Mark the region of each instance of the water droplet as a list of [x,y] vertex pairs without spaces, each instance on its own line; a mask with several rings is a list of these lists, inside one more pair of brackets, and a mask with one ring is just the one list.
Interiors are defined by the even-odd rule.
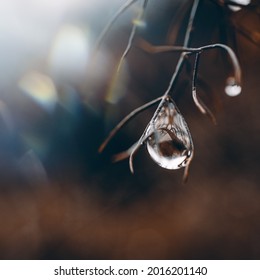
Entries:
[[169,169],[178,169],[184,167],[188,164],[193,153],[193,145],[190,133],[187,125],[184,119],[180,113],[174,102],[169,97],[166,100],[154,121],[154,123],[149,126],[146,132],[147,140],[147,148],[148,152],[153,160],[159,165],[164,168]]
[[232,97],[236,96],[240,94],[242,89],[241,86],[240,86],[236,84],[228,84],[225,89],[225,91],[227,95]]
[[[251,0],[234,0],[232,1],[234,4],[238,4],[245,5],[245,6],[250,4]],[[241,10],[241,7],[234,5],[228,5],[228,6],[233,12],[237,12],[237,11]]]

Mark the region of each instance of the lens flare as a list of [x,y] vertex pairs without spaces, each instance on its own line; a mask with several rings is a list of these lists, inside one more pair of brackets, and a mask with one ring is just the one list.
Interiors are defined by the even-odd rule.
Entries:
[[53,43],[48,60],[48,64],[50,71],[54,76],[56,78],[62,81],[71,82],[76,82],[81,79],[86,75],[86,71],[89,53],[89,44],[88,40],[87,35],[83,30],[76,26],[70,25],[64,25],[60,30],[56,36]]
[[34,71],[35,72],[30,72],[21,78],[18,85],[22,92],[31,98],[40,106],[47,111],[53,111],[58,100],[58,98],[55,86],[53,82],[50,77],[41,73]]

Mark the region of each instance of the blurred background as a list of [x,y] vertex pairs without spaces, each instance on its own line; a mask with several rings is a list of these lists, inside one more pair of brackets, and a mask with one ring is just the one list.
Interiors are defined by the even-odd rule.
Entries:
[[[232,73],[230,62],[225,53],[218,49],[202,54],[199,70],[198,93],[215,114],[218,124],[214,125],[198,111],[191,98],[192,57],[186,62],[171,94],[187,122],[194,141],[195,155],[191,165],[188,183],[182,184],[183,170],[174,171],[162,169],[150,159],[145,147],[140,150],[134,160],[136,174],[131,176],[127,160],[113,164],[110,158],[115,154],[126,149],[137,141],[153,114],[155,108],[151,108],[135,118],[111,141],[102,154],[98,154],[98,148],[109,132],[123,117],[134,109],[163,94],[176,65],[179,56],[173,53],[149,54],[140,48],[136,42],[141,39],[155,45],[182,45],[192,1],[149,0],[143,22],[135,22],[142,3],[138,0],[120,17],[105,36],[99,49],[95,50],[95,45],[103,29],[125,0],[84,0],[3,0],[0,5],[0,235],[0,259],[260,259],[260,187],[259,164],[260,96],[259,92],[260,38],[260,8],[259,1],[238,2],[250,5],[241,8],[225,5],[224,1],[201,0],[195,20],[190,45],[196,47],[212,43],[223,43],[231,46],[238,55],[243,74],[242,93],[235,98],[224,94],[226,80]],[[138,26],[134,44],[124,63],[117,81],[115,75],[117,64],[127,44],[133,21]]]

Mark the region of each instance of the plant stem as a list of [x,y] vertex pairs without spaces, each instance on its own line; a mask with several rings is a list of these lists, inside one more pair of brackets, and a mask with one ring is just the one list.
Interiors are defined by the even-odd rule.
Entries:
[[138,0],[128,0],[127,2],[122,5],[110,20],[105,27],[101,33],[97,41],[95,48],[95,50],[99,49],[100,46],[103,39],[107,33],[111,28],[112,26],[121,14],[130,7],[133,3],[137,1]]
[[[195,16],[198,6],[200,0],[194,0],[190,15],[190,16],[187,28],[185,35],[183,47],[186,48],[188,47],[189,42]],[[173,74],[168,87],[165,93],[164,94],[165,97],[169,95],[169,93],[173,87],[174,85],[174,83],[177,77],[180,72],[184,62],[185,52],[181,53],[181,54],[176,66],[175,71]]]
[[137,108],[130,113],[118,123],[114,129],[112,130],[111,131],[108,136],[104,141],[99,148],[99,153],[101,153],[110,141],[120,129],[124,126],[134,117],[145,110],[159,102],[162,98],[163,97],[159,97]]

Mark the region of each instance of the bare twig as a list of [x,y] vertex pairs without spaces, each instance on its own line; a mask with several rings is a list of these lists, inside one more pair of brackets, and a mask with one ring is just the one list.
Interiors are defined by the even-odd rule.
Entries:
[[192,94],[193,100],[195,104],[202,114],[207,114],[210,118],[213,123],[216,124],[216,119],[214,115],[211,111],[200,99],[197,95],[196,85],[198,68],[199,62],[200,53],[196,53],[196,57],[195,58],[193,74],[192,81]]
[[189,168],[194,155],[194,150],[193,152],[189,158],[187,163],[186,164],[184,171],[183,178],[183,183],[186,183],[188,179],[189,172]]
[[95,51],[96,50],[100,47],[100,46],[105,36],[115,22],[122,13],[129,8],[132,4],[136,2],[138,0],[128,0],[127,2],[122,5],[110,20],[105,27],[101,33],[96,43]]
[[173,46],[167,45],[159,46],[155,46],[151,44],[145,40],[141,38],[140,38],[137,43],[137,46],[141,48],[143,50],[149,53],[154,54],[162,53],[167,52],[185,52],[189,53],[191,49],[192,48],[185,48],[181,46]]
[[[183,55],[191,55],[218,48],[225,50],[228,54],[233,66],[234,74],[234,78],[237,85],[241,85],[241,69],[237,58],[234,52],[231,48],[226,45],[222,44],[216,44],[206,45],[198,48],[194,48],[177,46],[154,46],[143,40],[142,40],[139,46],[144,48],[143,49],[146,51],[150,53],[154,53],[154,54],[166,52],[182,52]],[[166,92],[170,91],[170,86]]]
[[139,107],[134,110],[119,122],[114,129],[110,132],[108,136],[104,141],[99,148],[99,153],[101,153],[110,141],[121,128],[126,125],[129,121],[140,113],[154,105],[159,102],[162,98],[163,97],[159,97]]
[[129,148],[128,149],[113,156],[112,159],[114,163],[125,159],[129,157],[134,150],[138,142],[135,143]]
[[[190,15],[188,24],[187,29],[185,35],[184,41],[183,48],[187,48],[189,43],[190,38],[193,26],[193,24],[195,16],[199,3],[200,0],[194,0]],[[165,97],[169,95],[169,93],[173,87],[175,81],[177,77],[180,72],[184,62],[185,53],[183,52],[182,52],[177,64],[177,65],[171,79],[168,87],[165,93],[164,94]]]
[[[117,68],[116,74],[117,76],[121,68],[123,62],[125,58],[129,52],[132,46],[134,37],[136,32],[137,26],[137,24],[133,23],[133,24],[130,36],[129,35],[128,43],[125,50],[120,59]],[[138,22],[142,20],[144,12],[148,2],[148,0],[144,0],[142,8],[138,15],[137,20],[136,18],[137,22]]]

